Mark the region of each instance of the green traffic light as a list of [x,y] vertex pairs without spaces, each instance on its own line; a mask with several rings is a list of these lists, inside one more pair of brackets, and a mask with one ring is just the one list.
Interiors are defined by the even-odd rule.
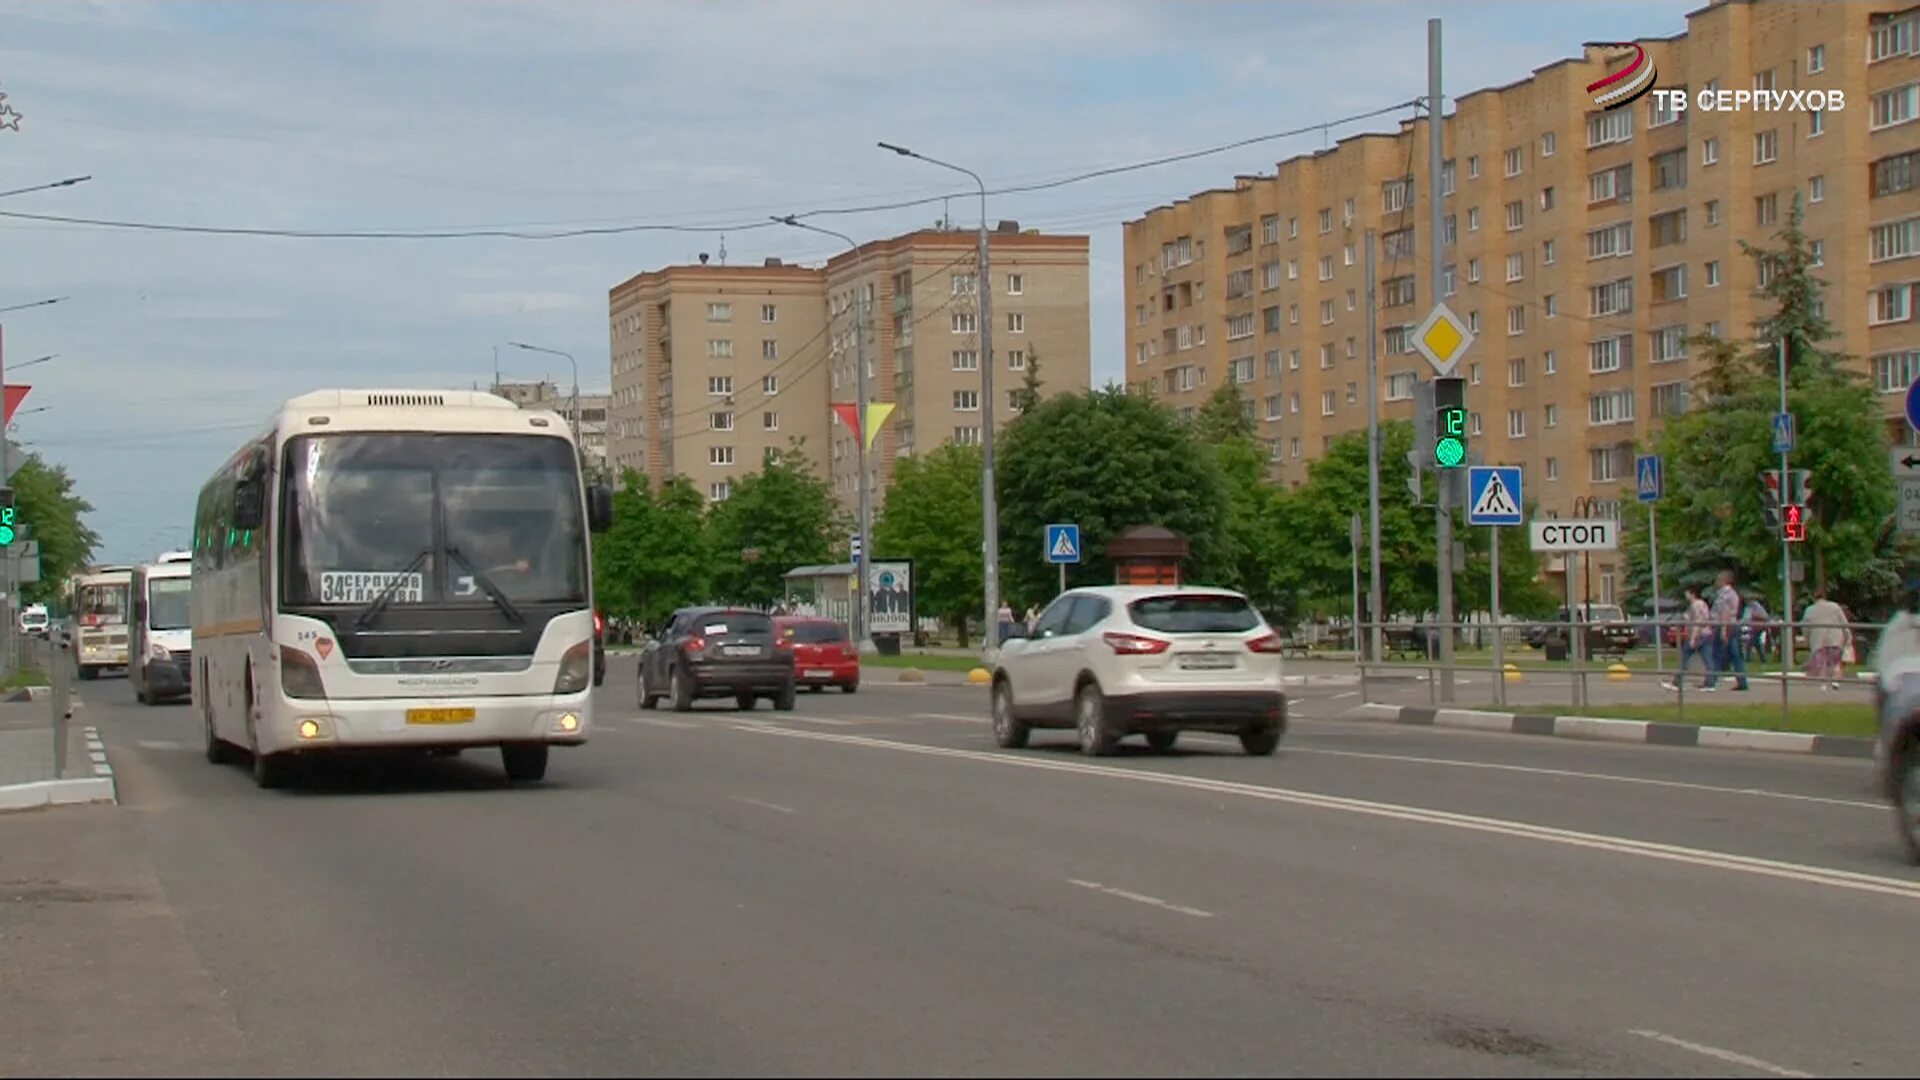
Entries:
[[1434,452],[1436,462],[1440,467],[1449,468],[1459,467],[1466,459],[1466,449],[1463,440],[1452,436],[1446,436],[1437,441]]
[[0,524],[0,547],[10,546],[14,542],[16,535],[14,527],[9,525]]

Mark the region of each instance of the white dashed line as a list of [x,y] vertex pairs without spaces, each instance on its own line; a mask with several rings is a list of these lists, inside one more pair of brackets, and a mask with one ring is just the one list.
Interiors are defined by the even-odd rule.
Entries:
[[742,796],[733,796],[734,801],[786,814],[796,814],[797,810],[792,808],[773,803]]
[[1173,903],[1153,897],[1097,883],[1075,879],[1069,879],[1070,884],[1119,898],[1198,918],[1214,918],[1213,913]]
[[679,729],[692,729],[701,726],[691,722],[651,717],[630,717],[627,722],[662,728]]
[[1633,1035],[1682,1049],[1726,1063],[1742,1066],[1781,1077],[1800,1078],[1811,1078],[1813,1074],[1783,1067],[1746,1055],[1682,1039],[1656,1031],[1646,1030],[1633,1030]]

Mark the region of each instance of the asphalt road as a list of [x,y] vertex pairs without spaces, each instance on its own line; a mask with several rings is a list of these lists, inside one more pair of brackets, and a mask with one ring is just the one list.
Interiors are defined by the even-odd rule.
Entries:
[[322,766],[289,791],[258,791],[242,768],[206,764],[190,707],[139,708],[119,680],[84,688],[119,778],[123,805],[0,817],[0,1075],[748,1075],[1281,1075],[1914,1075],[1920,1056],[1911,1003],[1920,939],[1920,876],[1899,862],[1889,812],[1871,796],[1865,762],[1576,742],[1339,722],[1352,690],[1307,688],[1280,754],[1251,760],[1230,740],[1190,737],[1169,757],[1138,750],[1098,763],[1072,752],[1068,733],[1041,734],[1025,753],[991,747],[982,690],[871,683],[856,695],[804,695],[794,714],[704,706],[690,716],[636,709],[630,661],[616,658],[589,747],[556,753],[547,784],[509,789],[491,752],[435,763]]

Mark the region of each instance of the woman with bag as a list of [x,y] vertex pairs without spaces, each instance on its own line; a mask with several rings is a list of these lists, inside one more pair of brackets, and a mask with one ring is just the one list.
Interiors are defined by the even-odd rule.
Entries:
[[1847,612],[1838,603],[1830,599],[1824,590],[1820,590],[1803,615],[1803,624],[1806,630],[1809,652],[1806,673],[1810,679],[1827,679],[1829,689],[1837,689],[1851,641]]

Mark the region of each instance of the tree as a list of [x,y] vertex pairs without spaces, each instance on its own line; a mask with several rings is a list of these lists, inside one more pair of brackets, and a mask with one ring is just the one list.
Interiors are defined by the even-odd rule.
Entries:
[[979,447],[948,443],[928,454],[900,458],[875,528],[876,556],[912,558],[914,566],[914,590],[918,609],[957,627],[962,647],[966,644],[968,618],[980,616],[984,585],[984,561],[982,553],[981,454]]
[[1042,399],[1042,384],[1040,376],[1040,361],[1037,348],[1028,347],[1025,358],[1025,364],[1020,387],[1014,391],[1013,404],[1018,414],[1024,415],[1030,412]]
[[[1706,336],[1689,339],[1692,346],[1706,351],[1692,409],[1668,420],[1655,445],[1666,461],[1666,494],[1660,510],[1663,556],[1672,551],[1679,574],[1662,573],[1665,579],[1684,585],[1719,568],[1737,568],[1778,602],[1780,535],[1765,516],[1761,472],[1780,467],[1771,447],[1772,419],[1780,407],[1779,378],[1784,361],[1790,411],[1796,418],[1797,440],[1790,467],[1811,469],[1815,492],[1809,508],[1808,538],[1795,556],[1810,559],[1812,586],[1848,588],[1859,578],[1885,576],[1872,565],[1886,553],[1881,535],[1898,495],[1885,463],[1888,437],[1873,390],[1831,345],[1836,333],[1820,309],[1825,282],[1813,274],[1814,258],[1802,229],[1803,207],[1797,193],[1775,248],[1741,246],[1763,271],[1758,296],[1773,303],[1769,314],[1757,320],[1747,349]],[[1628,541],[1634,579],[1646,580],[1645,513],[1631,512]]]
[[1070,570],[1070,577],[1086,581],[1113,581],[1112,565],[1103,552],[1106,544],[1125,528],[1140,524],[1158,524],[1188,538],[1191,553],[1182,577],[1194,581],[1215,581],[1220,573],[1225,496],[1218,465],[1172,409],[1148,396],[1113,387],[1046,399],[1007,427],[1001,446],[997,476],[1004,593],[1017,607],[1053,596],[1056,572],[1042,560],[1040,548],[1047,523],[1070,522],[1080,525],[1083,562]]
[[829,563],[837,546],[843,545],[851,525],[837,508],[830,483],[814,474],[811,460],[797,445],[770,457],[760,471],[735,482],[729,498],[709,511],[707,528],[715,594],[729,602],[769,607],[784,595],[784,574],[799,566]]
[[[1303,611],[1317,615],[1348,614],[1352,607],[1352,549],[1350,534],[1352,515],[1361,515],[1364,529],[1369,506],[1369,467],[1366,431],[1356,431],[1335,439],[1322,457],[1309,466],[1308,479],[1284,506],[1286,521],[1275,528],[1285,546],[1287,565]],[[1407,486],[1410,473],[1406,458],[1413,445],[1413,426],[1404,422],[1383,423],[1380,462],[1381,544],[1385,612],[1427,611],[1435,605],[1437,593],[1433,512],[1415,507]],[[1369,558],[1363,535],[1362,560]]]
[[85,524],[84,516],[95,509],[73,491],[73,483],[63,466],[48,466],[37,453],[28,453],[11,480],[15,493],[16,521],[23,524],[39,547],[41,581],[22,586],[23,596],[32,603],[57,599],[67,577],[88,565],[100,541],[96,533]]
[[1247,402],[1234,383],[1228,382],[1207,399],[1194,419],[1194,432],[1213,457],[1222,478],[1225,497],[1218,583],[1243,591],[1261,609],[1289,621],[1296,613],[1294,580],[1287,570],[1288,546],[1281,526],[1286,493],[1266,482],[1268,460],[1264,445],[1257,439]]
[[706,600],[711,569],[703,521],[704,500],[685,476],[674,476],[654,492],[646,479],[629,470],[623,475],[621,488],[614,493],[615,517],[612,528],[594,538],[597,603],[610,615],[638,620],[649,626],[664,622],[674,609]]
[[1195,431],[1203,442],[1217,446],[1237,438],[1253,440],[1258,432],[1253,422],[1251,405],[1232,381],[1222,384],[1202,405],[1194,418]]

